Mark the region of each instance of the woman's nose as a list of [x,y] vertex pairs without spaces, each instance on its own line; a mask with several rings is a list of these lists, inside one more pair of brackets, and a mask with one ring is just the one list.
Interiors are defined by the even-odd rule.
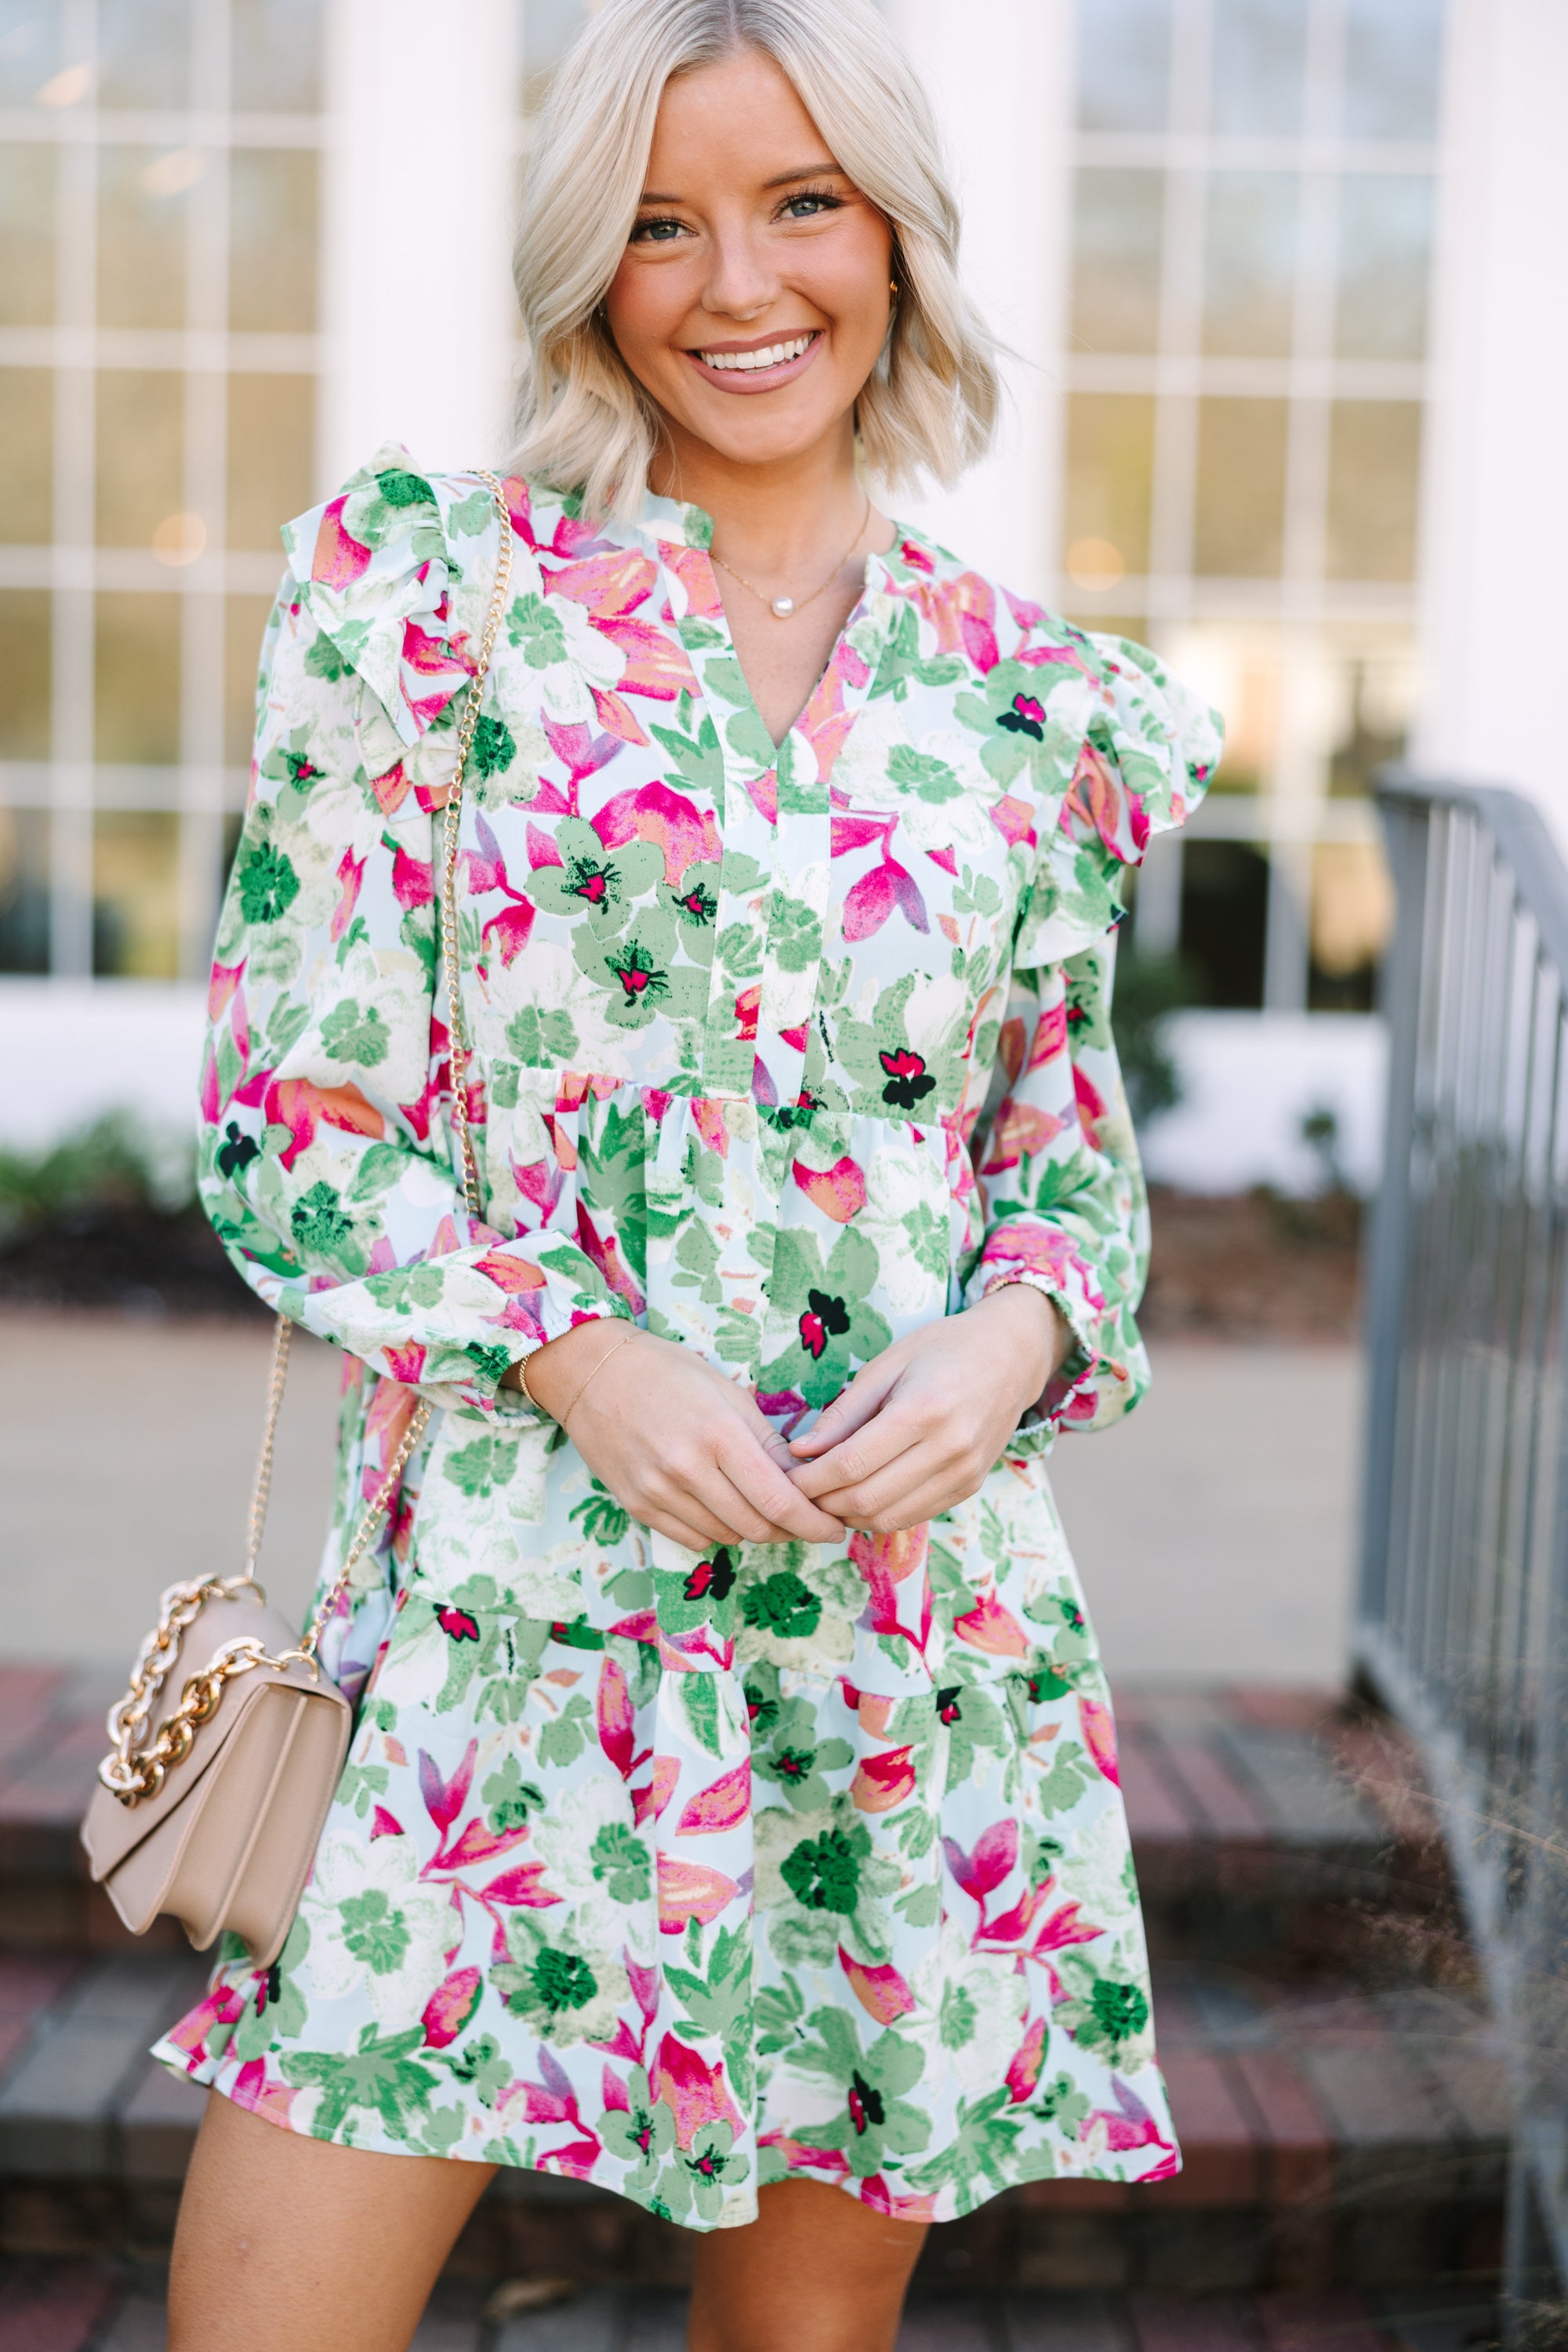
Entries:
[[718,239],[712,267],[703,298],[703,307],[707,311],[742,320],[762,314],[777,293],[777,278],[750,236],[738,233]]

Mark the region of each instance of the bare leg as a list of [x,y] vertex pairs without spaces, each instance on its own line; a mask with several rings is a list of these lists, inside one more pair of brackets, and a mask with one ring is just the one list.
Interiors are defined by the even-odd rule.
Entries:
[[688,2352],[892,2352],[908,2281],[926,2235],[925,2226],[889,2219],[836,2188],[799,2179],[762,2188],[756,2223],[706,2235],[697,2251]]
[[444,2260],[495,2168],[476,2163],[354,2150],[291,2133],[215,2095],[209,2097],[181,2205],[171,2270],[169,2352],[405,2352]]

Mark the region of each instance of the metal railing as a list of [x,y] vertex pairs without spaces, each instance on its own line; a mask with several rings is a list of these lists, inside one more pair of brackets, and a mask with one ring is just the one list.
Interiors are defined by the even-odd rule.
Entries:
[[1361,1669],[1419,1741],[1513,2074],[1516,2124],[1510,2197],[1506,2305],[1522,2311],[1544,2273],[1568,2282],[1568,870],[1536,809],[1511,793],[1438,783],[1392,772],[1379,787],[1399,906],[1384,992],[1391,1045],[1385,1168],[1368,1252],[1369,1411],[1358,1653]]

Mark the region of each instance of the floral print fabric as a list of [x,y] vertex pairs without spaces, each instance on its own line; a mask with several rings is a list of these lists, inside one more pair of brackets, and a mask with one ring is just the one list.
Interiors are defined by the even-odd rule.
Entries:
[[[1055,1432],[1111,1423],[1142,1393],[1147,1370],[1132,1318],[1146,1256],[1145,1205],[1107,1018],[1121,878],[1153,831],[1183,821],[1218,755],[1216,723],[1142,649],[1081,635],[909,532],[868,565],[865,591],[802,718],[775,749],[734,657],[698,510],[650,498],[637,526],[608,528],[515,479],[513,590],[482,700],[462,818],[459,927],[485,1220],[467,1214],[451,1132],[435,903],[457,729],[495,572],[499,517],[473,478],[427,478],[393,448],[285,534],[290,568],[264,646],[253,792],[217,944],[203,1090],[205,1202],[233,1259],[261,1297],[345,1351],[341,1494],[326,1576],[423,1394],[440,1408],[323,1649],[360,1710],[350,1758],[292,1937],[269,1972],[231,1957],[160,2054],[289,2128],[373,2147],[541,2168],[602,2184],[697,2229],[752,2219],[758,2183],[803,2173],[908,2218],[946,2219],[1024,2179],[1156,2178],[1179,2161],[1153,2055],[1146,1967],[1104,1678],[1044,1469]],[[1061,1376],[971,1502],[904,1536],[689,1552],[636,1525],[502,1375],[583,1318],[626,1318],[704,1352],[793,1433],[890,1339],[1015,1281],[1054,1299],[1076,1339]]]

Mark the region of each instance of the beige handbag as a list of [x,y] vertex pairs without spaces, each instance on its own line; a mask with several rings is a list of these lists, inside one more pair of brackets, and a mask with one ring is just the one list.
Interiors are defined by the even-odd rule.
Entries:
[[[349,1702],[323,1673],[316,1654],[321,1638],[396,1491],[407,1461],[428,1424],[430,1405],[416,1406],[395,1458],[307,1632],[299,1637],[256,1581],[292,1324],[279,1317],[243,1572],[171,1585],[162,1596],[159,1624],[142,1645],[127,1691],[107,1717],[111,1746],[80,1832],[90,1871],[132,1933],[143,1934],[160,1914],[178,1917],[194,1947],[205,1950],[226,1928],[242,1937],[258,1967],[271,1966],[288,1935],[341,1773],[353,1720]],[[467,1054],[460,1022],[456,879],[463,782],[489,661],[510,584],[511,528],[503,489],[494,475],[482,473],[501,516],[500,562],[478,661],[458,733],[457,769],[446,809],[442,932],[450,1045],[452,1119],[459,1143],[468,1209],[482,1213],[468,1122]],[[164,1684],[181,1694],[172,1710],[152,1728]]]

